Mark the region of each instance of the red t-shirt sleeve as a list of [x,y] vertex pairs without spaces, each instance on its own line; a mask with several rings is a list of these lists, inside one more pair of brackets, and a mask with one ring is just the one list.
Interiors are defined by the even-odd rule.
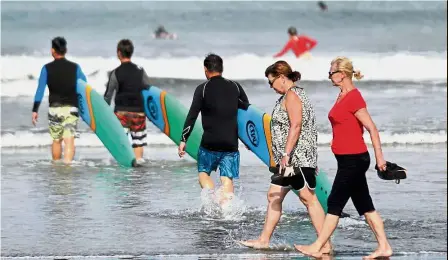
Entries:
[[348,103],[348,108],[349,112],[354,114],[355,113],[359,110],[363,108],[366,108],[366,103],[360,92],[356,89],[350,98],[349,102]]

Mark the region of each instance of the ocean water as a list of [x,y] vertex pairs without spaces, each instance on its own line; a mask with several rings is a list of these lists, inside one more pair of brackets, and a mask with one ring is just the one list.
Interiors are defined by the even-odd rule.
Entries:
[[[330,60],[339,55],[349,56],[365,76],[357,85],[367,102],[369,110],[380,132],[385,158],[408,168],[408,178],[399,184],[380,180],[374,171],[373,151],[370,146],[372,162],[368,176],[370,188],[375,205],[385,220],[386,231],[395,252],[394,259],[447,259],[447,251],[447,9],[446,2],[364,2],[328,2],[329,11],[320,12],[315,2],[7,2],[1,1],[1,90],[1,255],[5,258],[73,258],[216,259],[307,259],[293,249],[293,244],[313,242],[315,235],[305,209],[294,194],[288,195],[284,203],[284,214],[274,235],[271,250],[265,251],[242,248],[235,240],[255,238],[261,232],[266,208],[266,194],[271,176],[261,162],[241,145],[241,178],[236,182],[237,200],[224,213],[216,210],[197,185],[196,164],[191,158],[178,159],[176,146],[148,121],[148,146],[145,151],[146,168],[124,169],[118,166],[98,139],[83,122],[79,122],[76,162],[69,167],[51,163],[49,151],[51,142],[47,129],[47,92],[40,110],[40,119],[36,128],[31,125],[31,109],[41,67],[50,60],[50,40],[57,35],[66,37],[69,49],[68,58],[80,64],[92,86],[101,94],[105,91],[106,73],[120,64],[115,56],[116,43],[122,38],[130,38],[135,44],[135,62],[144,67],[153,83],[177,97],[187,108],[190,104],[195,87],[204,80],[202,61],[207,52],[215,52],[224,58],[224,76],[239,81],[245,89],[251,102],[270,113],[278,96],[267,86],[264,69],[276,60],[271,57],[282,48],[287,39],[286,29],[294,24],[300,32],[319,41],[310,59],[297,59],[291,54],[281,57],[302,73],[302,84],[316,108],[319,131],[319,165],[333,181],[336,170],[336,162],[329,148],[331,130],[327,115],[338,93],[327,79]],[[346,210],[351,216],[342,220],[333,238],[337,259],[358,259],[376,247],[373,235],[349,201]],[[160,24],[178,35],[178,40],[154,40],[151,33]],[[367,132],[364,139],[371,144]]]

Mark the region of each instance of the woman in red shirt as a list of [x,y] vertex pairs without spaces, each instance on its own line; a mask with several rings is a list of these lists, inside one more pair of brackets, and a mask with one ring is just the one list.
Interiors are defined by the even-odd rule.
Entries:
[[366,128],[370,134],[375,153],[376,163],[379,169],[383,171],[386,169],[386,161],[384,160],[378,131],[366,108],[366,104],[361,94],[352,81],[353,76],[358,80],[363,77],[359,71],[355,72],[351,61],[345,57],[337,57],[332,61],[329,76],[334,86],[338,87],[341,91],[333,107],[328,114],[333,130],[333,137],[331,148],[336,157],[338,168],[328,201],[328,210],[323,227],[317,239],[311,246],[295,246],[298,250],[307,255],[317,257],[321,255],[320,251],[323,246],[327,242],[337,226],[340,217],[343,209],[350,197],[359,215],[364,215],[367,222],[375,235],[379,245],[377,249],[366,258],[388,257],[392,255],[392,250],[385,233],[382,219],[374,207],[369,191],[366,178],[366,173],[370,165],[370,156],[363,138],[363,129]]

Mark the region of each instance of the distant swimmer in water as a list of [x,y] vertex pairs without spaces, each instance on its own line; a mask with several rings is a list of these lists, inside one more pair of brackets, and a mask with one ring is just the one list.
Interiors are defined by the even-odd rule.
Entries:
[[157,39],[175,39],[177,38],[176,34],[174,34],[168,33],[163,25],[160,25],[154,32],[154,33],[153,37]]
[[289,40],[284,47],[280,52],[274,55],[275,58],[282,56],[291,49],[294,53],[297,58],[298,58],[306,53],[315,47],[317,43],[315,40],[303,35],[298,35],[297,30],[295,27],[290,27],[288,28]]
[[318,5],[322,12],[323,11],[327,11],[328,9],[327,4],[326,6],[325,2],[321,1],[318,1]]
[[167,34],[168,36],[168,33],[165,28],[164,26],[160,25],[154,33],[155,37],[158,38],[164,38]]

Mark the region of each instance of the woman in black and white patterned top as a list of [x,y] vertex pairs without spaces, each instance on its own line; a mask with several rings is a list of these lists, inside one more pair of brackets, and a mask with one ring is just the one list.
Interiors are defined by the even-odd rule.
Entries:
[[[302,108],[298,107],[297,110],[301,110],[302,114],[302,119],[298,118],[296,127],[300,130],[298,141],[291,151],[286,157],[290,157],[291,164],[295,167],[317,168],[317,134],[316,121],[314,109],[307,96],[303,88],[297,86],[293,86],[288,90],[294,92],[299,98],[299,100],[302,104]],[[291,130],[290,116],[285,109],[285,102],[287,95],[283,94],[277,101],[272,114],[271,128],[272,138],[272,144],[274,159],[277,164],[280,164],[283,158],[288,136]],[[308,188],[314,190],[315,186],[315,183],[307,183]],[[289,99],[296,99],[295,95],[294,97]],[[293,105],[299,106],[299,103]]]
[[[292,170],[292,176],[277,178],[273,178],[267,195],[268,203],[267,215],[262,233],[257,240],[242,241],[243,245],[256,248],[269,248],[269,242],[275,228],[282,214],[282,202],[289,191],[293,189],[298,191],[300,199],[307,209],[317,233],[321,230],[325,216],[324,211],[314,192],[316,186],[317,154],[317,137],[316,118],[314,109],[304,90],[295,84],[301,77],[300,73],[292,70],[288,63],[284,61],[278,61],[266,69],[265,75],[268,79],[270,86],[281,96],[274,106],[271,123],[272,144],[274,159],[280,171],[287,168]],[[329,241],[320,251],[325,254],[331,253],[332,249]]]

